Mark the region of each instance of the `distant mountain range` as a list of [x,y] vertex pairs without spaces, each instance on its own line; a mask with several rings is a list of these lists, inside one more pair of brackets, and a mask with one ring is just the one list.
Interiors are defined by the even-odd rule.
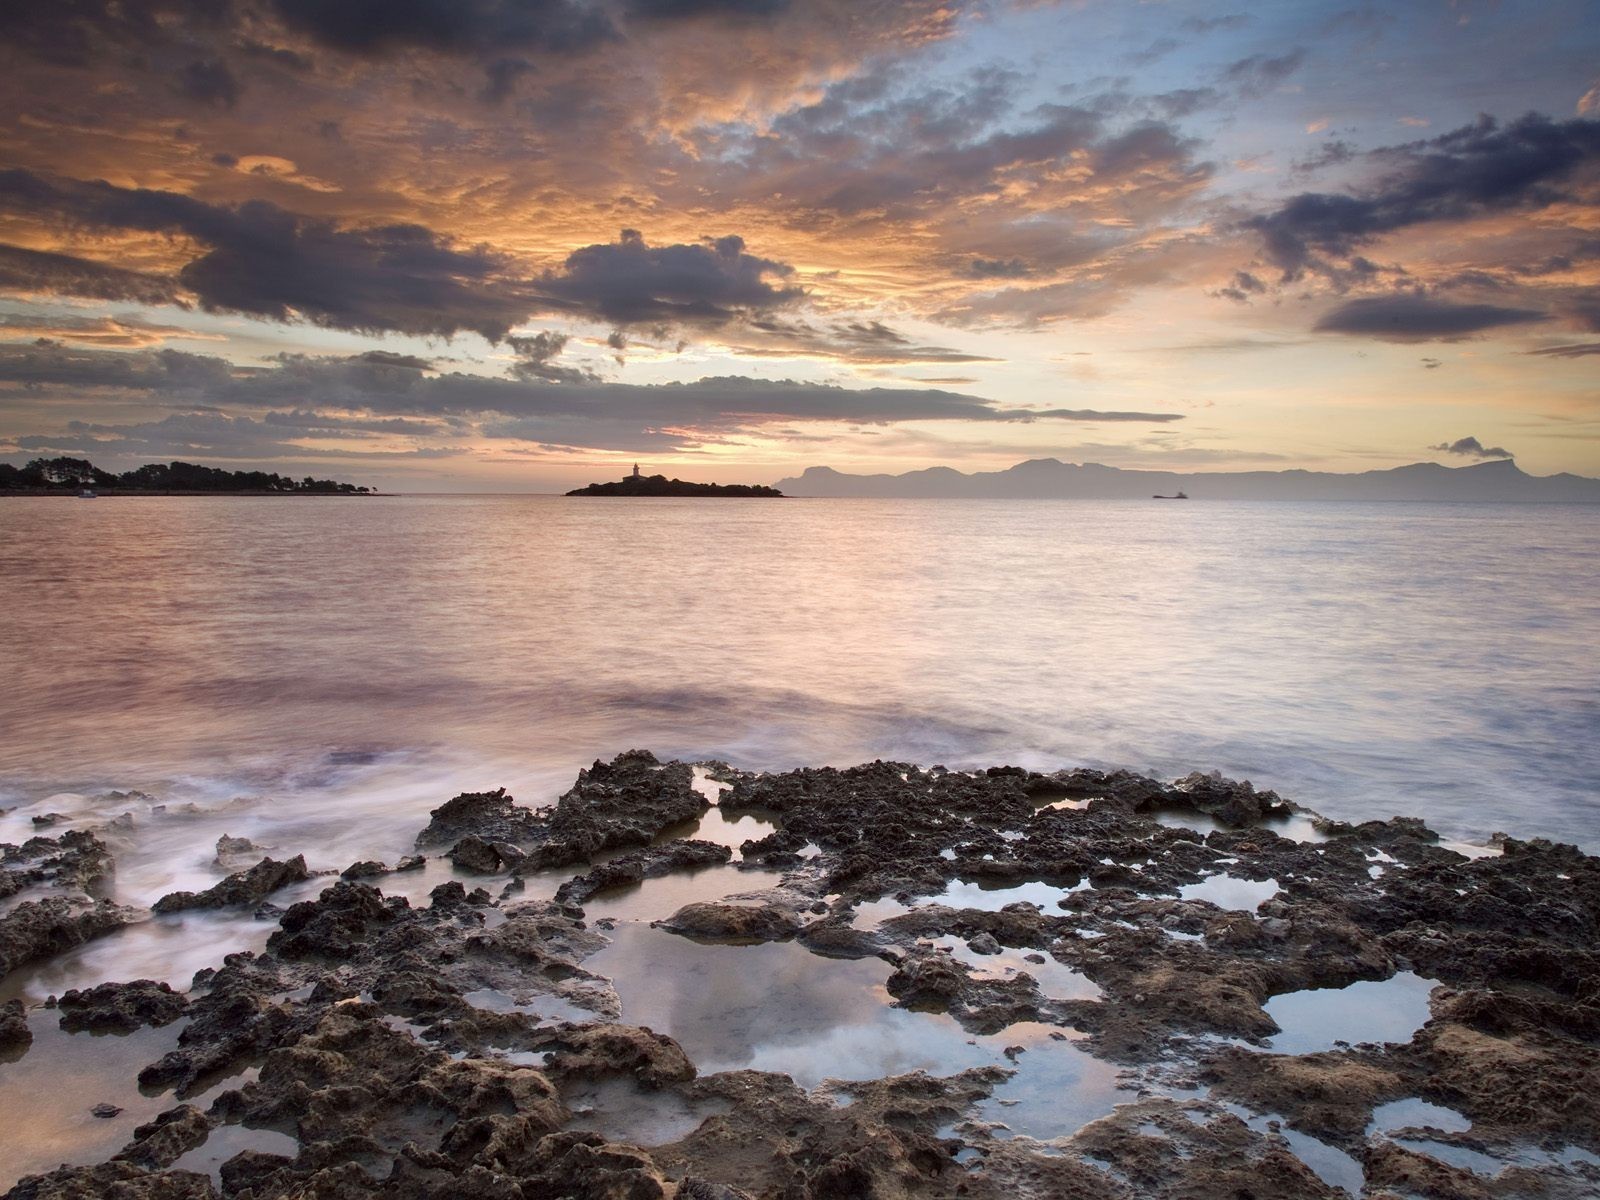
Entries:
[[1316,472],[1304,470],[1192,473],[1124,469],[1096,464],[1075,464],[1048,458],[1025,461],[1003,471],[966,474],[944,466],[894,475],[850,475],[825,467],[811,467],[798,477],[783,479],[774,486],[795,497],[1144,499],[1183,491],[1193,500],[1467,501],[1600,502],[1600,480],[1565,473],[1549,476],[1531,476],[1506,459],[1453,468],[1429,462],[1357,473]]

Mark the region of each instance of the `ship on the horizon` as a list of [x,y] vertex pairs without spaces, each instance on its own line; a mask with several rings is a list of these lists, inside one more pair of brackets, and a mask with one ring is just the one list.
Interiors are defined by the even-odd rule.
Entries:
[[1169,496],[1157,494],[1151,498],[1161,500],[1186,500],[1189,498],[1186,493],[1180,490],[1174,495]]

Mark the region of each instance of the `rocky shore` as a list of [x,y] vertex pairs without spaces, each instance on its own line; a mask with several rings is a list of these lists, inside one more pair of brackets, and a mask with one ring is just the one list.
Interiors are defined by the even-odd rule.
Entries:
[[[586,1200],[1083,1197],[1087,1200],[1588,1197],[1600,1194],[1600,861],[1569,846],[1503,837],[1484,852],[1446,846],[1416,818],[1350,825],[1323,819],[1252,785],[1199,774],[1169,783],[1124,772],[925,769],[902,763],[757,774],[631,752],[587,769],[552,806],[527,807],[499,789],[441,803],[405,860],[328,864],[220,845],[216,886],[163,899],[148,913],[110,900],[116,831],[76,827],[0,848],[0,976],[139,923],[237,909],[274,927],[263,951],[231,954],[181,989],[146,980],[98,981],[35,1006],[0,1005],[0,1098],[12,1065],[46,1052],[39,1033],[164,1038],[136,1081],[165,1105],[113,1154],[21,1178],[9,1200],[582,1198]],[[106,1122],[135,1081],[106,1078]],[[903,1036],[906,1071],[886,1049]]]

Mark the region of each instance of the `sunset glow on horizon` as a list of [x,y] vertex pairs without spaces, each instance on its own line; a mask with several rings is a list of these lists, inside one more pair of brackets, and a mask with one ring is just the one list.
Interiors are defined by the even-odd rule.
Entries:
[[1431,460],[1454,466],[1510,455],[1530,474],[1600,471],[1600,14],[1593,3],[1454,0],[1410,5],[723,0],[442,0],[324,5],[302,0],[103,0],[82,5],[11,6],[0,17],[6,135],[0,157],[0,460],[76,454],[115,471],[168,458],[347,479],[400,491],[553,491],[623,475],[633,464],[686,479],[766,483],[822,463],[845,471],[994,470],[1037,456],[1159,470],[1370,469]]

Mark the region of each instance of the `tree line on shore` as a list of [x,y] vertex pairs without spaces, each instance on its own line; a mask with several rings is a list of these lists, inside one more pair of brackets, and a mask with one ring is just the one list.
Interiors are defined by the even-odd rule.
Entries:
[[275,473],[259,471],[235,471],[183,462],[151,463],[120,474],[101,470],[85,458],[60,457],[33,459],[21,468],[0,462],[0,489],[57,490],[67,491],[88,488],[167,492],[264,492],[294,494],[370,494],[371,488],[329,480],[319,480],[308,476],[298,480]]

